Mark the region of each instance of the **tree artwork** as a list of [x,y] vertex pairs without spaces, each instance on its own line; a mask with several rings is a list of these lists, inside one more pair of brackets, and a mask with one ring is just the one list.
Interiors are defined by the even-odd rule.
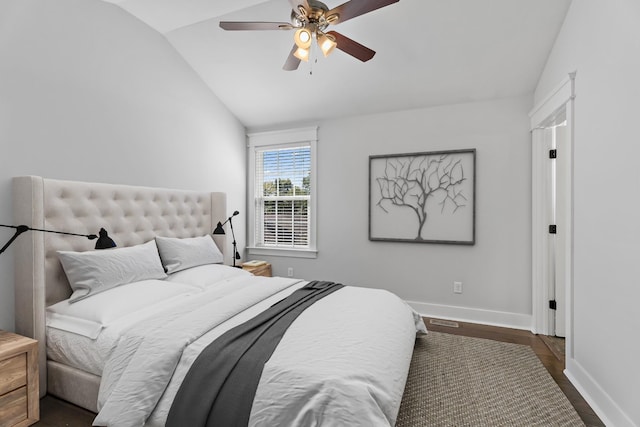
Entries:
[[[375,174],[371,176],[371,185],[377,186],[377,191],[372,196],[370,209],[375,209],[374,214],[383,213],[387,215],[400,210],[413,212],[414,221],[412,226],[407,215],[397,218],[402,218],[403,224],[393,226],[403,228],[413,228],[413,233],[406,231],[412,235],[400,240],[429,241],[434,240],[425,236],[425,228],[432,217],[438,217],[433,228],[450,226],[454,231],[460,229],[457,221],[464,220],[464,226],[468,228],[468,217],[471,222],[471,233],[473,233],[473,209],[474,203],[473,196],[475,165],[475,150],[455,151],[386,156],[371,156]],[[473,234],[468,242],[453,241],[444,243],[456,243],[473,244]]]

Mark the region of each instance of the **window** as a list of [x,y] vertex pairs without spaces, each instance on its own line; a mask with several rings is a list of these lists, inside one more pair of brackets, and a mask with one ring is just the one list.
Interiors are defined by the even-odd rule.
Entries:
[[317,127],[284,131],[249,134],[249,205],[249,253],[254,254],[311,257],[316,257],[315,234],[315,147],[317,139]]
[[276,148],[268,148],[256,150],[256,180],[255,184],[256,210],[256,233],[259,241],[265,246],[301,248],[308,249],[310,243],[309,239],[310,195],[310,171],[311,149],[307,143],[299,146]]

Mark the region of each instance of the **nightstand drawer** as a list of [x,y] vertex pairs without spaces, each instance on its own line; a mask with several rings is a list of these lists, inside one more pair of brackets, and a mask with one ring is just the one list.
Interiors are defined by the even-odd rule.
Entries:
[[0,395],[0,411],[2,415],[0,422],[0,427],[10,426],[14,426],[28,419],[28,412],[27,387],[23,386],[13,391],[3,395]]
[[39,418],[39,385],[38,362],[38,341],[12,333],[0,330],[0,427],[24,427],[29,426],[37,422]]
[[27,384],[27,366],[26,353],[23,353],[16,356],[0,361],[0,396]]

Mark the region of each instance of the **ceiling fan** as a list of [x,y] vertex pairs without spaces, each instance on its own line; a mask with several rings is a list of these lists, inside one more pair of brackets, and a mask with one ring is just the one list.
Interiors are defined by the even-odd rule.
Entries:
[[260,22],[220,21],[220,27],[225,30],[296,30],[294,36],[294,45],[283,67],[284,70],[292,71],[297,69],[301,61],[308,61],[313,37],[315,37],[320,49],[326,57],[336,48],[364,62],[368,61],[375,55],[374,51],[351,39],[335,31],[326,31],[329,26],[337,24],[400,1],[398,0],[351,0],[330,10],[324,3],[317,0],[289,0],[292,7],[291,18],[291,23],[281,22]]

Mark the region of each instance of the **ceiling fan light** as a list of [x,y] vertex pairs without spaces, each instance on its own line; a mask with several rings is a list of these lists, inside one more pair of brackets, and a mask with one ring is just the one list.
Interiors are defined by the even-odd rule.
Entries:
[[294,52],[294,56],[299,59],[303,61],[308,62],[310,53],[310,50],[307,48],[298,47],[298,49]]
[[311,31],[306,28],[301,28],[296,31],[294,36],[294,40],[297,46],[302,49],[307,49],[310,47],[312,40],[312,36]]
[[336,48],[337,44],[334,38],[329,35],[323,34],[318,37],[318,44],[324,56],[326,57]]

